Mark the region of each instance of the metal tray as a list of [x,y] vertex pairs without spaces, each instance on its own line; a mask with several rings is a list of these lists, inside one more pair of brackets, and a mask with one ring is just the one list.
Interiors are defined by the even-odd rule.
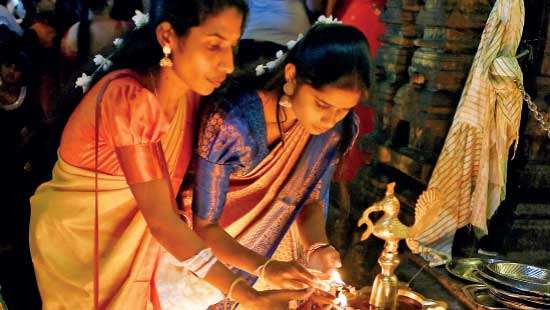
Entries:
[[535,296],[543,297],[546,299],[550,298],[550,294],[536,290],[528,285],[513,283],[507,279],[493,273],[485,267],[479,269],[476,274],[483,283],[487,285],[493,286],[499,289],[504,291],[522,295]]
[[454,276],[463,280],[475,283],[483,283],[475,276],[474,271],[478,269],[482,266],[492,263],[498,262],[502,262],[502,260],[495,259],[473,258],[462,258],[449,261],[446,265],[446,270]]
[[550,309],[547,306],[534,303],[524,300],[518,300],[505,295],[497,294],[496,295],[494,291],[489,290],[489,295],[502,304],[506,305],[512,308],[512,309],[531,310],[535,310]]
[[506,295],[512,298],[517,298],[535,302],[536,303],[540,303],[546,305],[550,305],[550,298],[539,296],[528,295],[510,291],[511,290],[506,290],[486,283],[486,284],[490,290],[496,292],[494,293],[502,294]]
[[505,292],[494,290],[490,288],[489,291],[489,295],[490,295],[500,301],[504,300],[505,301],[521,304],[528,307],[540,309],[550,309],[550,304],[546,303],[542,301],[537,301],[520,297],[515,297]]
[[508,262],[498,262],[494,263],[487,264],[487,269],[506,278],[516,281],[539,287],[544,291],[550,293],[550,270],[528,265]]
[[489,295],[489,290],[485,285],[479,284],[471,284],[463,287],[462,290],[466,296],[484,309],[497,310],[502,310],[509,308],[499,302]]

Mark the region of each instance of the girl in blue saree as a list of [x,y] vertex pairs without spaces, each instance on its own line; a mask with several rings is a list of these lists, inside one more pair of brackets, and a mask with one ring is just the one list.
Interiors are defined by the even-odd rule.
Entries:
[[[329,244],[325,229],[325,217],[327,212],[330,181],[337,165],[354,140],[356,121],[352,109],[366,94],[371,82],[368,45],[362,33],[353,27],[334,23],[317,23],[283,55],[279,53],[277,61],[257,68],[257,75],[253,79],[235,78],[226,88],[211,97],[201,113],[201,124],[197,144],[197,155],[194,161],[194,186],[182,194],[183,203],[193,210],[193,228],[221,261],[230,266],[240,269],[242,277],[251,284],[266,288],[300,288],[311,285],[312,274],[303,266],[325,272],[341,267],[339,253]],[[177,267],[170,268],[169,255],[162,257],[157,280],[175,279]]]

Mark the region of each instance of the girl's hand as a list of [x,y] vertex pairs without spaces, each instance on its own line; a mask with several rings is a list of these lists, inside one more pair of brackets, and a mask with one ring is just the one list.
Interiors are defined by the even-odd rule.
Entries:
[[309,267],[320,271],[324,273],[329,273],[330,271],[338,269],[342,267],[341,258],[340,260],[340,255],[333,246],[329,246],[321,248],[316,250],[310,255],[309,260]]
[[265,268],[263,273],[265,280],[279,288],[290,289],[301,289],[315,287],[318,280],[316,276],[311,273],[302,265],[296,262],[271,261]]

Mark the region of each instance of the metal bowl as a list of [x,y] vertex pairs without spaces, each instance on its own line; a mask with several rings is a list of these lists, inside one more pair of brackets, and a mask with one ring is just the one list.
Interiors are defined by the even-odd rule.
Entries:
[[502,260],[494,259],[472,258],[462,258],[449,261],[445,266],[447,271],[454,276],[463,280],[475,283],[482,283],[474,274],[475,270],[479,269],[480,266],[484,266],[488,264],[498,262],[502,262]]

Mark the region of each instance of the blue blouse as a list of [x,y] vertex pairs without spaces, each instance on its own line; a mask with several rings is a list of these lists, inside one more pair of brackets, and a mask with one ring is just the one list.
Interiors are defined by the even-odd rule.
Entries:
[[[232,175],[243,175],[252,170],[270,153],[267,143],[263,104],[255,91],[246,91],[235,95],[229,95],[218,101],[209,104],[201,114],[201,127],[198,139],[198,155],[196,159],[196,175],[193,196],[193,215],[213,223],[218,221],[223,211]],[[328,200],[330,184],[336,164],[336,147],[332,147],[331,154],[332,159],[307,198],[322,200],[325,213],[328,207]],[[342,121],[336,127],[318,136],[311,136],[307,147],[315,149],[317,143],[319,149],[326,147],[326,142],[330,136],[338,135],[338,141],[342,130]],[[313,160],[305,160],[306,163]]]

